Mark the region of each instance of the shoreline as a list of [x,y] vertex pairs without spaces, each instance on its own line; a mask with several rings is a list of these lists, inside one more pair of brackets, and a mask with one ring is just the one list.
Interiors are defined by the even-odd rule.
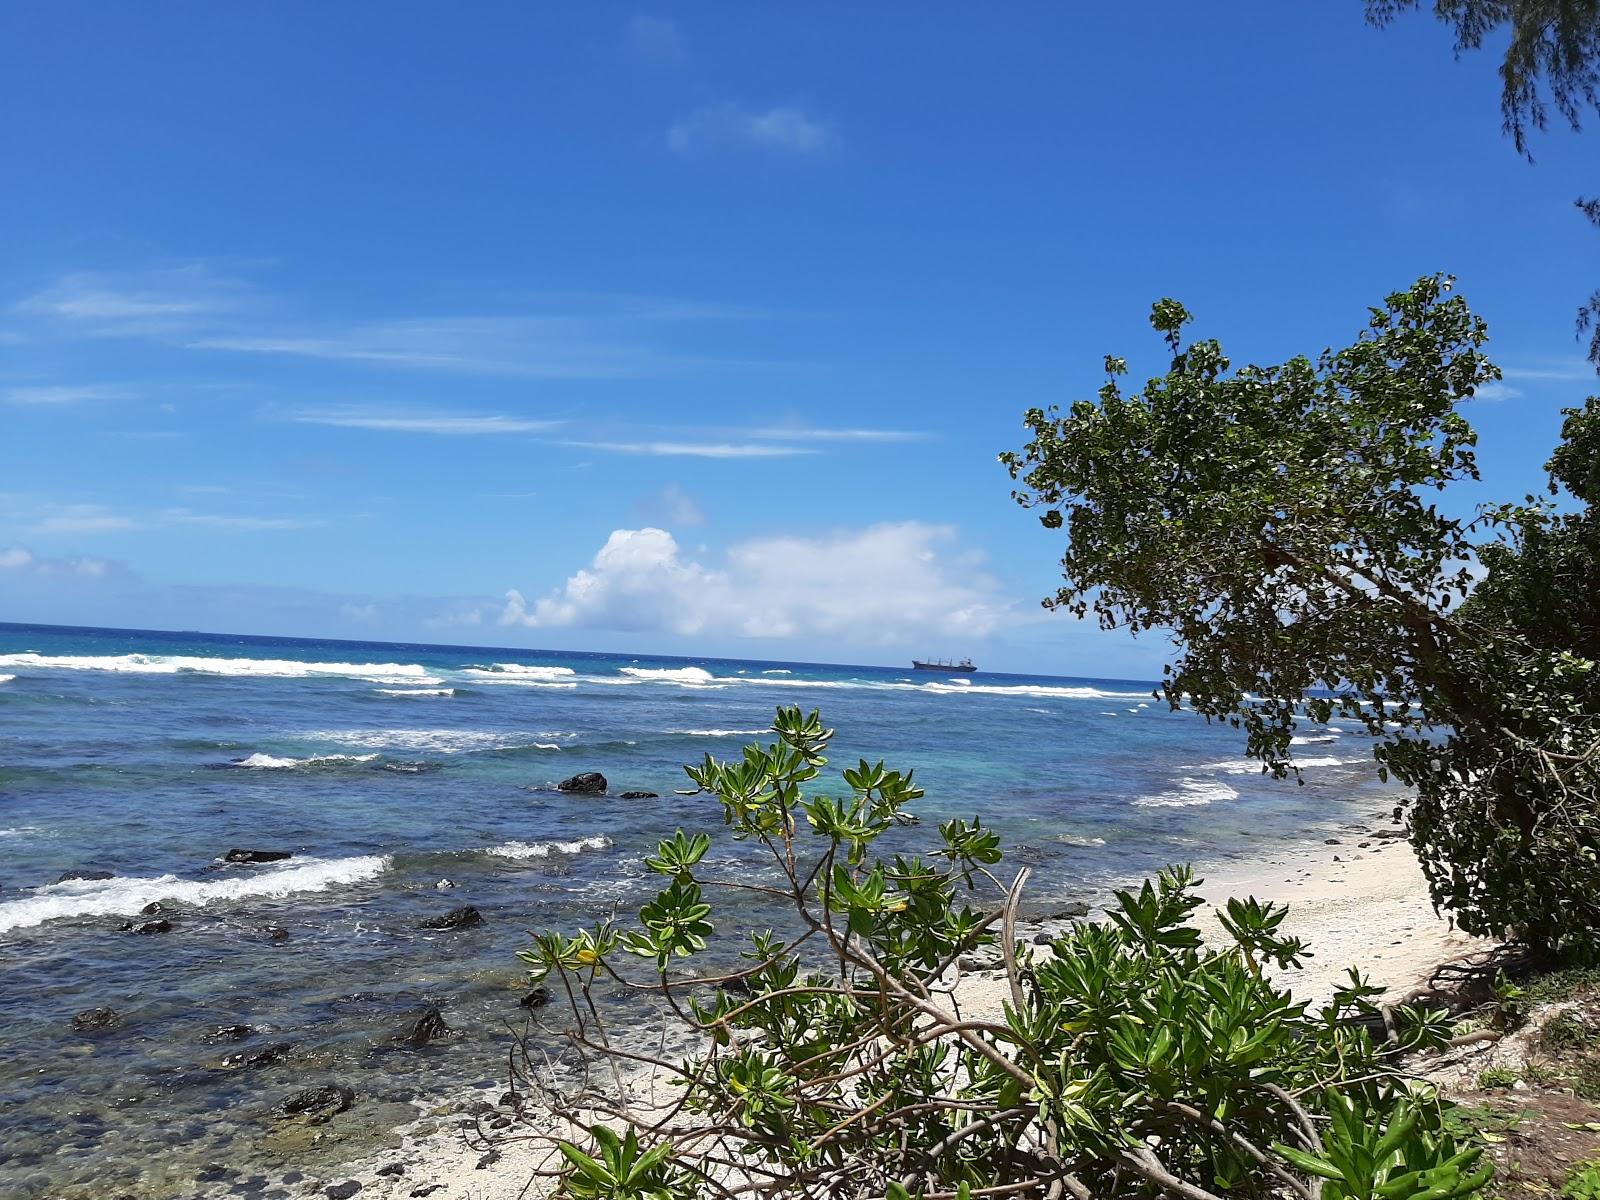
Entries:
[[[1385,824],[1373,829],[1365,822],[1338,835],[1330,832],[1315,842],[1285,845],[1256,863],[1227,862],[1209,870],[1197,869],[1208,906],[1195,914],[1202,932],[1217,931],[1215,905],[1235,895],[1290,905],[1286,931],[1307,941],[1311,954],[1301,969],[1274,974],[1301,999],[1322,1000],[1344,981],[1347,967],[1358,966],[1366,978],[1398,997],[1423,983],[1438,966],[1492,946],[1494,941],[1465,935],[1433,912],[1424,880],[1408,843]],[[548,1161],[548,1152],[528,1142],[505,1141],[490,1149],[469,1145],[465,1130],[505,1122],[500,1132],[511,1140],[530,1126],[509,1121],[507,1111],[490,1103],[504,1088],[501,1083],[488,1090],[472,1089],[396,1131],[398,1147],[349,1165],[344,1174],[311,1187],[304,1195],[326,1195],[329,1187],[360,1183],[360,1191],[347,1194],[386,1199],[433,1195],[438,1200],[532,1200],[547,1193],[529,1182],[536,1164]],[[1004,979],[982,963],[961,977],[956,993],[964,1008],[997,1010],[1008,988]],[[1018,935],[1025,943],[1061,921],[1019,920]],[[651,1079],[634,1081],[648,1090]]]

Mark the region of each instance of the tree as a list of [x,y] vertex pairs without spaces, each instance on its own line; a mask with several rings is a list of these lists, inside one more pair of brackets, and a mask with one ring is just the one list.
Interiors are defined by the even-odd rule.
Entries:
[[[1189,921],[1201,904],[1186,868],[1118,895],[1104,924],[1079,924],[1044,951],[1019,943],[1014,925],[1027,870],[1004,879],[997,836],[976,821],[946,821],[921,855],[878,856],[877,842],[897,831],[921,793],[908,774],[865,762],[844,770],[837,793],[816,790],[832,734],[816,713],[779,709],[772,743],[686,769],[697,792],[713,797],[733,838],[757,849],[733,876],[706,867],[711,837],[679,831],[646,861],[667,883],[632,922],[540,936],[520,957],[568,999],[566,1071],[525,1072],[559,1126],[528,1135],[545,1142],[563,1195],[591,1200],[682,1200],[710,1196],[971,1200],[978,1198],[1292,1197],[1304,1200],[1453,1200],[1476,1195],[1491,1178],[1479,1148],[1453,1144],[1438,1095],[1400,1072],[1401,1053],[1445,1044],[1449,1023],[1445,1013],[1378,1009],[1378,993],[1357,974],[1319,1010],[1294,1001],[1263,969],[1290,967],[1309,951],[1282,931],[1286,909],[1235,899],[1219,915],[1221,934],[1209,945]],[[627,996],[657,998],[699,1038],[678,1062],[629,1042],[607,1019]],[[963,956],[998,941],[1004,965],[1004,1005],[976,1009],[952,989]],[[765,902],[783,930],[750,932],[739,956],[714,941],[723,901]],[[633,1103],[625,1072],[643,1067],[676,1084],[677,1097],[647,1109]]]
[[[1529,133],[1547,128],[1550,107],[1576,131],[1585,109],[1600,107],[1600,0],[1433,0],[1435,18],[1454,27],[1456,53],[1481,49],[1486,41],[1504,31],[1507,42],[1501,65],[1503,128],[1523,155],[1529,155]],[[1403,12],[1420,8],[1423,0],[1366,0],[1367,19],[1377,26],[1389,25]]]
[[[1500,69],[1502,84],[1502,126],[1520,153],[1530,160],[1529,133],[1547,128],[1551,107],[1576,132],[1586,109],[1600,110],[1600,0],[1433,0],[1434,16],[1454,27],[1456,53],[1481,49],[1486,41],[1504,31],[1507,41]],[[1577,325],[1579,337],[1589,332],[1588,358],[1600,372],[1600,292],[1599,288],[1578,310]],[[1401,13],[1420,8],[1422,0],[1366,0],[1367,20],[1380,28],[1393,22]],[[1600,226],[1600,200],[1577,199],[1576,206],[1595,224]]]
[[[1167,701],[1244,729],[1247,751],[1280,777],[1293,770],[1292,735],[1302,719],[1354,718],[1376,738],[1379,767],[1414,789],[1404,814],[1436,904],[1470,932],[1519,937],[1550,953],[1582,958],[1600,955],[1600,677],[1582,639],[1555,633],[1541,641],[1506,615],[1507,603],[1458,609],[1485,562],[1495,582],[1484,595],[1512,595],[1514,563],[1529,594],[1516,602],[1572,613],[1576,631],[1596,577],[1568,578],[1542,548],[1563,525],[1540,506],[1505,506],[1470,523],[1447,516],[1432,499],[1454,482],[1477,478],[1473,433],[1457,407],[1500,374],[1482,353],[1488,330],[1441,276],[1389,297],[1351,346],[1276,366],[1232,368],[1217,341],[1182,342],[1190,314],[1172,299],[1155,304],[1151,320],[1173,355],[1169,371],[1134,394],[1122,390],[1123,360],[1107,359],[1108,380],[1096,400],[1075,403],[1066,416],[1034,408],[1024,418],[1033,438],[1020,453],[1002,453],[1022,505],[1043,508],[1043,524],[1068,530],[1064,587],[1045,604],[1097,615],[1103,627],[1171,631],[1178,648],[1161,687]],[[1556,456],[1575,479],[1594,440],[1593,416],[1575,419],[1585,438]]]

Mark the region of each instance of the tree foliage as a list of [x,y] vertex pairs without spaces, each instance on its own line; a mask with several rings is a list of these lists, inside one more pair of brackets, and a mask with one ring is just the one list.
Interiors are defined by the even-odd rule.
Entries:
[[[1436,902],[1470,932],[1518,936],[1553,952],[1586,958],[1600,950],[1600,701],[1592,635],[1597,587],[1591,515],[1563,519],[1542,505],[1503,506],[1466,523],[1438,508],[1438,492],[1477,475],[1473,432],[1457,408],[1500,374],[1482,352],[1488,331],[1443,277],[1430,277],[1376,307],[1352,345],[1276,366],[1233,369],[1216,340],[1182,341],[1189,314],[1171,299],[1155,304],[1151,320],[1172,353],[1170,370],[1135,393],[1123,390],[1124,361],[1107,359],[1108,381],[1094,400],[1024,417],[1032,438],[1020,453],[1002,454],[1023,505],[1042,507],[1044,525],[1068,530],[1064,586],[1047,602],[1118,628],[1171,630],[1178,648],[1162,685],[1167,701],[1243,728],[1248,752],[1279,776],[1293,769],[1292,736],[1302,719],[1353,718],[1375,736],[1381,768],[1414,789],[1406,820]],[[1593,404],[1568,421],[1569,440],[1551,464],[1579,501],[1593,498],[1596,418]],[[1459,609],[1485,565],[1490,571],[1479,603]]]
[[[1481,49],[1486,42],[1504,35],[1506,47],[1500,68],[1502,128],[1513,140],[1518,151],[1531,160],[1530,133],[1547,128],[1551,109],[1576,132],[1587,109],[1600,110],[1600,0],[1433,0],[1432,11],[1439,20],[1454,27],[1456,53]],[[1600,289],[1595,292],[1577,311],[1578,337],[1589,335],[1588,358],[1600,371]],[[1367,19],[1376,26],[1388,26],[1403,13],[1422,7],[1422,0],[1366,0]],[[1579,198],[1575,204],[1589,220],[1600,227],[1600,200]]]
[[[1478,1194],[1491,1175],[1476,1149],[1450,1140],[1436,1094],[1400,1073],[1399,1054],[1444,1044],[1444,1013],[1378,1009],[1379,992],[1352,970],[1348,984],[1317,1009],[1295,1000],[1265,970],[1292,966],[1310,951],[1284,931],[1284,908],[1230,900],[1210,938],[1195,927],[1197,879],[1181,868],[1118,895],[1103,924],[1079,924],[1044,950],[1018,943],[1014,919],[1027,871],[1005,878],[997,836],[976,821],[948,820],[919,856],[876,852],[922,794],[910,775],[865,762],[844,770],[831,793],[820,785],[832,731],[796,708],[778,711],[774,742],[687,769],[697,791],[715,799],[733,838],[753,843],[767,866],[727,876],[707,867],[710,836],[677,832],[647,862],[667,883],[632,921],[540,936],[520,957],[569,998],[567,1072],[529,1072],[561,1127],[534,1132],[562,1156],[549,1167],[567,1196],[616,1200],[725,1196],[963,1200],[970,1197],[1295,1197],[1299,1200],[1447,1200]],[[605,1018],[619,993],[659,997],[700,1039],[679,1061],[628,1046]],[[734,967],[717,949],[715,897],[768,899],[786,927],[749,933]],[[955,987],[963,956],[998,941],[1005,965],[1003,1003],[977,1007]],[[642,1107],[621,1070],[646,1067],[677,1084],[675,1098]],[[594,1084],[604,1066],[621,1067],[609,1088]]]
[[[1521,153],[1528,154],[1529,133],[1547,128],[1551,108],[1576,131],[1587,108],[1600,109],[1600,0],[1433,0],[1432,9],[1437,19],[1453,27],[1456,53],[1481,49],[1486,41],[1504,36],[1506,47],[1500,67],[1503,127]],[[1402,13],[1421,8],[1423,0],[1367,0],[1367,18],[1376,25],[1388,25]]]

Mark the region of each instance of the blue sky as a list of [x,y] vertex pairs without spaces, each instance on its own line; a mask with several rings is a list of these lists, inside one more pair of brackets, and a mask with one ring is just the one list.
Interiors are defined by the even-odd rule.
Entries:
[[1560,130],[1538,137],[1531,167],[1501,138],[1493,53],[1452,58],[1447,30],[1419,15],[1379,33],[1351,1],[1310,5],[777,5],[44,4],[0,8],[0,619],[367,638],[893,662],[913,653],[968,654],[997,669],[1150,676],[1163,650],[1039,612],[1061,545],[1013,503],[994,453],[1020,444],[1022,410],[1091,392],[1108,351],[1150,374],[1163,366],[1146,318],[1154,298],[1179,296],[1236,359],[1275,359],[1353,337],[1368,304],[1426,272],[1449,271],[1490,323],[1506,386],[1472,407],[1487,482],[1456,504],[1534,489],[1565,405],[1596,389],[1573,336],[1573,310],[1600,279],[1600,243],[1570,202],[1597,185],[1595,143]]

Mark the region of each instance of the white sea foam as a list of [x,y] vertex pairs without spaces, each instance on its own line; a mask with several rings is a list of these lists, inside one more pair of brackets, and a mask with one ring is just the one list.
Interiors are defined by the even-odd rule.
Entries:
[[0,656],[0,667],[58,670],[95,670],[119,673],[166,675],[185,673],[223,676],[289,678],[347,677],[382,683],[440,684],[444,681],[432,676],[421,665],[396,663],[356,663],[194,656],[132,654],[105,656],[78,656],[48,655],[29,652]]
[[12,681],[17,677],[13,674],[0,674],[0,684],[8,683]]
[[1303,745],[1324,744],[1336,741],[1340,735],[1337,731],[1320,735],[1296,735],[1291,738],[1291,745]]
[[451,688],[397,689],[389,688],[374,689],[380,694],[397,697],[450,697],[456,695],[456,689]]
[[1083,686],[1034,685],[1030,684],[1004,685],[976,684],[963,680],[956,683],[932,682],[921,686],[920,690],[939,693],[969,695],[1013,696],[1039,699],[1048,698],[1091,699],[1135,699],[1148,696],[1148,692],[1115,691]]
[[379,756],[375,753],[360,755],[337,754],[300,758],[276,756],[258,752],[234,762],[232,766],[248,769],[281,769],[312,768],[373,761]]
[[1227,801],[1238,797],[1237,790],[1217,780],[1192,777],[1183,777],[1174,789],[1152,796],[1143,797],[1134,801],[1135,805],[1142,807],[1185,807],[1207,805],[1219,800]]
[[632,679],[654,682],[674,683],[693,686],[704,686],[720,683],[739,682],[735,679],[719,679],[703,668],[693,666],[680,668],[656,668],[622,667],[619,673]]
[[563,747],[553,739],[576,736],[571,734],[442,729],[386,729],[382,730],[318,730],[296,735],[306,740],[328,742],[360,749],[380,750],[397,750],[451,754],[526,748],[558,750]]
[[772,732],[770,727],[755,729],[682,729],[664,731],[669,734],[683,736],[723,738],[728,737],[761,736]]
[[557,666],[537,666],[513,663],[495,663],[486,668],[480,667],[464,668],[462,673],[479,682],[530,687],[576,688],[575,671],[570,668]]
[[607,837],[596,835],[572,841],[560,842],[525,842],[513,840],[488,848],[486,853],[499,857],[518,859],[532,859],[548,857],[553,854],[576,854],[590,850],[603,850],[613,845],[612,841]]
[[1106,842],[1104,838],[1093,836],[1087,836],[1067,834],[1057,836],[1057,841],[1069,845],[1088,848],[1105,846]]
[[764,670],[760,673],[767,676],[791,675],[793,671],[786,669],[772,669],[770,670]]
[[190,881],[169,874],[156,877],[117,877],[101,881],[74,880],[36,888],[30,896],[0,903],[0,933],[62,918],[96,916],[134,916],[152,902],[165,901],[202,906],[257,897],[279,898],[298,893],[318,892],[375,878],[391,864],[388,856],[371,855],[330,860],[304,859],[287,866],[223,878]]

